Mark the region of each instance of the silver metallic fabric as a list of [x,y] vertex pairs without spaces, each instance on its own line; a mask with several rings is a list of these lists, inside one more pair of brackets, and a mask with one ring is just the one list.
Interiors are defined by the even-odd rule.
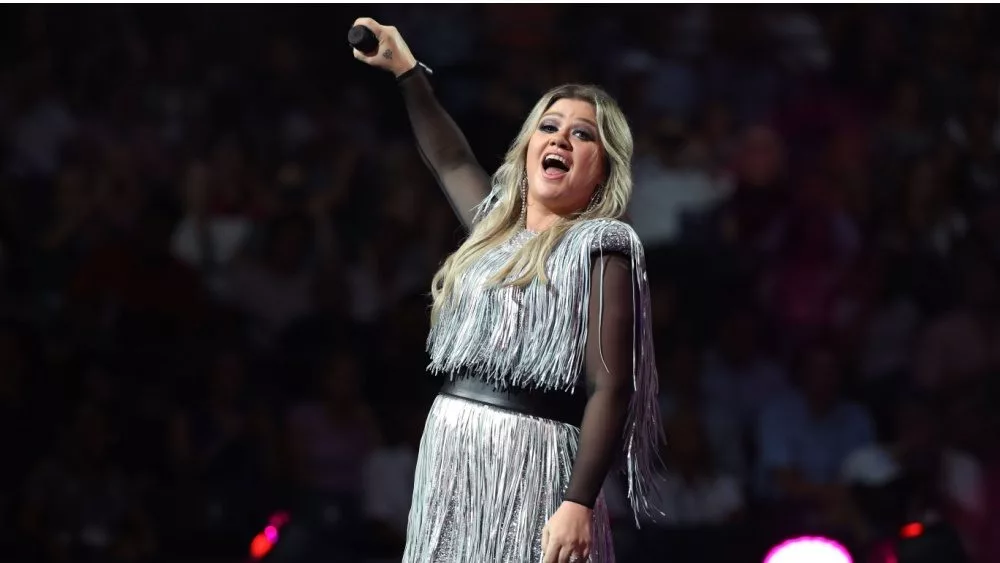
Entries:
[[[587,332],[593,256],[606,252],[622,253],[631,258],[637,329],[633,354],[633,392],[625,431],[622,464],[628,479],[628,495],[634,510],[648,512],[646,489],[658,463],[661,433],[657,403],[657,378],[652,344],[650,298],[643,249],[633,229],[619,221],[602,219],[585,221],[573,226],[556,246],[547,262],[548,285],[536,281],[523,288],[493,286],[487,282],[533,234],[523,231],[489,252],[464,273],[428,336],[429,370],[447,377],[460,371],[471,372],[495,386],[573,392],[583,374]],[[419,454],[404,562],[484,562],[539,563],[541,529],[562,501],[579,442],[579,429],[562,423],[526,416],[451,397],[440,396],[429,415]],[[596,505],[591,562],[599,563],[614,561],[603,494]]]
[[[463,399],[441,395],[436,398],[425,427],[415,478],[413,504],[409,517],[407,541],[403,561],[407,563],[540,563],[542,555],[540,542],[543,526],[561,503],[563,492],[568,484],[580,430],[568,424],[524,415]],[[614,556],[607,512],[602,494],[594,509],[591,563],[613,563]]]

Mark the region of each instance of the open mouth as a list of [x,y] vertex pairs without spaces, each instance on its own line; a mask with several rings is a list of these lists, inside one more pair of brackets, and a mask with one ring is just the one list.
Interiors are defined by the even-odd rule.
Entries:
[[556,177],[566,174],[570,169],[570,165],[565,158],[556,154],[549,154],[544,157],[542,163],[543,170],[546,175],[552,177]]

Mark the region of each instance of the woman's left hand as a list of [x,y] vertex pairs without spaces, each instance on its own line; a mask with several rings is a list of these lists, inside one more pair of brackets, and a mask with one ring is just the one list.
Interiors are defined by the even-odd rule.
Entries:
[[543,528],[541,544],[543,556],[543,563],[581,563],[586,562],[590,554],[592,527],[592,509],[570,501],[564,501]]

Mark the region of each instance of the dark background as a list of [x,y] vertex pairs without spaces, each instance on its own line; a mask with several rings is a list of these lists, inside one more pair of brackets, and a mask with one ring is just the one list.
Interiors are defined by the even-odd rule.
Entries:
[[909,521],[943,521],[931,539],[954,534],[975,562],[1000,562],[996,392],[1000,362],[1000,43],[998,10],[986,5],[862,6],[168,6],[7,6],[0,13],[0,314],[0,558],[36,561],[233,561],[246,559],[251,540],[278,510],[289,515],[271,559],[293,561],[398,561],[421,423],[438,384],[424,373],[429,280],[462,232],[416,151],[393,79],[354,60],[344,38],[355,17],[366,15],[399,27],[417,57],[432,67],[438,95],[464,129],[486,169],[493,170],[534,101],[548,88],[566,81],[597,82],[621,101],[636,135],[634,222],[648,251],[670,471],[663,479],[672,493],[657,501],[671,521],[630,531],[628,517],[615,507],[620,561],[759,561],[768,546],[799,533],[822,533],[842,540],[863,560]]

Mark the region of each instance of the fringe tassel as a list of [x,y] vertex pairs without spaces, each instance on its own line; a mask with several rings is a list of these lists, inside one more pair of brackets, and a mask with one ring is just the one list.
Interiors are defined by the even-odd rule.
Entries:
[[[541,535],[544,525],[560,504],[568,482],[579,439],[579,430],[571,425],[527,416],[448,396],[439,396],[432,407],[421,443],[415,478],[414,501],[409,517],[404,563],[539,563],[541,559]],[[615,563],[609,520],[602,494],[594,511],[591,563]]]
[[657,401],[658,383],[653,345],[650,295],[643,247],[634,231],[623,222],[607,219],[583,221],[570,229],[552,252],[547,265],[550,284],[533,283],[524,288],[504,287],[486,287],[487,280],[509,261],[514,252],[533,235],[524,231],[488,254],[464,273],[451,298],[451,304],[443,309],[428,338],[431,372],[446,375],[468,368],[499,388],[513,387],[573,391],[583,370],[589,311],[591,261],[595,253],[620,252],[630,256],[637,318],[633,365],[633,394],[626,428],[624,459],[628,482],[628,496],[638,524],[640,511],[655,519],[654,510],[646,500],[660,462],[659,453],[663,438]]

